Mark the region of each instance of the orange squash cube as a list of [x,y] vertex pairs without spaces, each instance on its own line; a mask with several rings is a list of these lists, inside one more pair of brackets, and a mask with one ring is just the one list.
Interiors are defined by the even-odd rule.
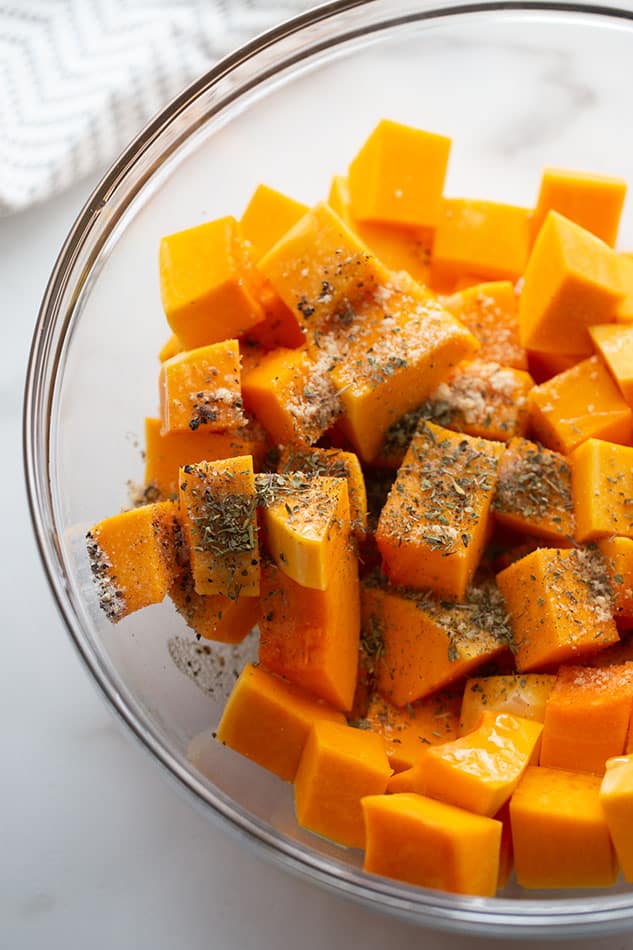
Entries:
[[629,323],[633,322],[633,253],[620,253],[618,256],[620,267],[620,275],[625,294],[617,306],[615,314],[616,323]]
[[633,447],[618,445],[598,439],[588,439],[575,450],[571,458],[572,486],[576,516],[576,536],[579,541],[588,541],[615,534],[633,539]]
[[625,537],[611,537],[598,539],[597,546],[605,561],[608,573],[614,600],[614,615],[616,619],[621,618],[626,619],[633,618],[633,540]]
[[231,217],[225,217],[162,238],[160,246],[160,284],[162,303],[171,329],[177,335],[185,349],[192,349],[238,336],[243,332],[263,319],[264,314],[257,298],[258,280],[236,220]]
[[239,455],[251,455],[256,471],[261,466],[270,446],[264,429],[253,421],[239,428],[220,433],[210,432],[204,426],[194,431],[177,431],[161,434],[161,423],[159,419],[148,417],[145,421],[145,488],[153,491],[160,497],[167,498],[178,495],[178,470],[183,465],[230,458]]
[[588,438],[600,438],[620,443],[629,443],[633,437],[633,414],[601,360],[595,355],[532,389],[529,396],[531,429],[535,437],[546,446],[567,455]]
[[251,253],[256,262],[275,245],[292,226],[309,211],[307,206],[264,184],[260,184],[253,194],[240,220],[242,235],[250,244]]
[[624,398],[629,405],[633,405],[633,326],[623,325],[604,324],[589,328],[589,332],[597,350],[601,355],[612,374]]
[[605,773],[600,788],[600,803],[606,818],[610,836],[625,879],[629,883],[633,883],[633,755],[615,757],[607,761]]
[[580,354],[554,354],[544,353],[533,350],[527,350],[529,371],[537,384],[541,384],[554,376],[566,371],[582,361],[585,357]]
[[509,280],[485,283],[478,283],[443,299],[442,304],[461,321],[482,344],[478,354],[479,359],[521,370],[528,370],[526,351],[520,343],[518,311],[518,297],[513,284]]
[[323,721],[344,724],[344,716],[323,702],[262,668],[247,664],[240,675],[226,704],[217,731],[219,741],[287,781],[293,782],[313,723]]
[[466,198],[443,199],[441,216],[436,229],[432,254],[432,278],[457,278],[465,273],[488,281],[503,280],[516,281],[523,273],[528,259],[529,243],[529,213],[526,209],[505,204]]
[[620,640],[612,614],[612,601],[606,565],[600,556],[588,549],[549,549],[541,548],[516,561],[497,575],[497,582],[505,599],[512,629],[516,667],[519,672],[537,670],[550,664],[578,660],[584,655],[597,652]]
[[581,666],[561,667],[555,684],[546,706],[540,760],[541,766],[602,774],[607,759],[624,752],[633,706],[633,663],[599,668],[585,668]]
[[392,583],[417,588],[430,588],[441,595],[458,599],[463,597],[478,565],[488,536],[490,506],[494,495],[499,459],[503,451],[501,444],[452,432],[425,422],[416,432],[380,516],[376,538],[386,571]]
[[272,563],[265,561],[262,568],[259,659],[263,665],[322,698],[337,708],[347,712],[351,709],[357,680],[360,619],[357,557],[347,548],[346,556],[340,559],[338,569],[333,573],[328,587],[324,591],[300,586]]
[[195,589],[198,594],[211,595],[219,594],[233,599],[258,595],[260,591],[260,574],[256,512],[256,497],[252,457],[244,456],[183,466],[179,471],[180,508],[184,535],[187,544]]
[[385,796],[369,796],[362,801],[365,823],[365,870],[412,884],[456,893],[492,897],[497,887],[502,826],[499,821],[470,813],[462,809],[418,795],[405,793]]
[[510,810],[516,879],[521,886],[532,889],[606,887],[614,884],[618,873],[617,863],[600,799],[600,778],[592,775],[540,767],[528,767],[511,800]]
[[610,246],[615,245],[622,210],[627,188],[625,180],[591,173],[552,168],[544,168],[537,203],[532,220],[533,234],[536,238],[548,213],[553,210],[590,232]]
[[294,781],[294,799],[298,824],[346,847],[363,848],[365,837],[361,800],[365,795],[384,794],[391,771],[382,738],[376,734],[333,722],[322,720],[314,723],[309,734]]
[[336,448],[327,449],[295,445],[285,448],[280,456],[278,464],[278,473],[283,474],[298,472],[309,478],[316,476],[327,476],[335,478],[343,478],[347,480],[351,526],[354,533],[361,537],[365,535],[367,527],[367,496],[363,472],[356,454]]
[[462,700],[459,728],[460,735],[466,735],[478,726],[483,713],[487,711],[501,712],[542,723],[545,717],[546,702],[554,686],[556,679],[555,675],[539,674],[512,674],[468,679],[465,685]]
[[179,529],[176,506],[171,502],[166,501],[135,508],[105,519],[91,528],[86,535],[88,557],[93,578],[98,590],[99,604],[111,622],[116,623],[129,614],[151,604],[160,603],[167,593],[176,574],[175,548]]
[[349,167],[348,178],[352,215],[360,221],[376,221],[416,228],[434,228],[439,221],[442,197],[451,143],[449,138],[382,119],[372,132]]
[[295,316],[268,283],[264,282],[259,292],[259,299],[264,315],[264,319],[243,334],[241,341],[249,347],[253,346],[260,347],[266,352],[281,347],[293,349],[302,345],[305,341],[305,335]]
[[459,696],[444,692],[439,692],[403,709],[394,706],[376,692],[371,698],[366,714],[359,723],[361,727],[376,732],[382,736],[391,767],[397,772],[409,770],[423,754],[425,747],[449,741],[457,737],[460,702]]
[[475,813],[492,818],[510,798],[522,775],[537,752],[543,727],[541,723],[502,712],[485,710],[475,730],[457,739],[429,749],[424,757],[425,794]]
[[399,708],[431,695],[438,690],[455,682],[485,662],[499,656],[507,649],[509,629],[506,622],[504,600],[493,584],[471,588],[465,601],[461,604],[439,603],[427,596],[380,587],[370,577],[361,584],[361,599],[363,627],[381,645],[375,667],[377,690]]
[[245,423],[241,391],[239,346],[237,340],[229,340],[181,353],[167,360],[161,366],[159,382],[161,433],[196,431],[202,425],[209,431],[223,431],[240,427]]
[[570,466],[564,456],[524,439],[517,438],[510,441],[499,463],[498,477],[493,507],[495,520],[503,526],[562,545],[565,540],[572,542],[575,531],[574,505],[572,495]]
[[589,326],[614,320],[617,305],[624,295],[620,274],[620,265],[616,253],[592,234],[552,210],[547,216],[535,243],[525,272],[519,307],[521,341],[526,348],[544,352],[581,354],[589,356],[593,350],[588,331]]
[[240,597],[234,600],[222,595],[201,595],[196,593],[193,578],[188,571],[184,571],[176,579],[169,590],[169,596],[178,612],[198,637],[218,642],[234,644],[240,643],[257,624],[259,617],[259,605],[257,599],[252,597]]

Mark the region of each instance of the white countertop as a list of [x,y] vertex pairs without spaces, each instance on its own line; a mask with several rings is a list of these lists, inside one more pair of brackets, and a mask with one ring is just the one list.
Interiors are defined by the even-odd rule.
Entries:
[[[115,947],[155,950],[171,947],[276,950],[361,947],[365,950],[427,948],[490,947],[491,940],[438,935],[367,911],[293,878],[249,852],[196,811],[114,720],[75,654],[50,595],[31,532],[21,463],[21,401],[30,338],[44,285],[63,238],[92,184],[84,182],[50,203],[0,223],[0,301],[2,332],[0,383],[1,504],[4,539],[0,588],[3,608],[0,671],[0,727],[2,739],[0,902],[0,947],[15,950],[31,948]],[[633,947],[633,937],[593,940],[589,946],[614,950]],[[576,941],[557,944],[562,948],[580,946]],[[526,950],[543,944],[524,943]]]

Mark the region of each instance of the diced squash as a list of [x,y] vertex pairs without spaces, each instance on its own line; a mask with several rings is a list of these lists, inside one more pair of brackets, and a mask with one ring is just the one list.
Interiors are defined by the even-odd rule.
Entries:
[[620,253],[618,256],[620,267],[620,276],[625,295],[616,307],[615,318],[618,323],[629,323],[633,322],[633,253]]
[[518,312],[518,297],[513,284],[509,281],[478,283],[445,298],[442,302],[447,309],[460,319],[482,345],[478,355],[482,360],[521,370],[528,370],[527,353],[520,342]]
[[579,363],[570,369],[533,388],[529,395],[531,429],[537,439],[551,449],[567,454],[588,438],[600,438],[626,444],[633,439],[633,414],[601,360],[596,355]]
[[372,732],[353,729],[348,726],[322,720],[314,723],[309,734],[294,781],[294,799],[298,824],[346,847],[363,848],[365,839],[361,800],[365,795],[384,794],[391,771],[382,738]]
[[260,592],[260,573],[256,513],[256,498],[252,457],[243,456],[228,459],[183,466],[179,471],[180,507],[184,533],[188,548],[195,589],[198,594],[211,595],[219,594],[234,599],[243,596],[257,596]]
[[507,280],[516,281],[523,273],[528,258],[529,244],[529,213],[526,209],[505,204],[466,198],[443,199],[441,215],[435,233],[432,256],[432,274],[434,279],[451,277],[456,278],[464,274],[479,276],[483,280]]
[[342,408],[336,393],[336,386],[328,371],[331,360],[325,351],[321,354],[303,347],[294,350],[276,349],[265,355],[257,366],[243,375],[242,389],[245,406],[252,412],[278,445],[293,443],[312,444],[332,425]]
[[350,711],[353,702],[357,676],[360,621],[357,558],[349,551],[331,578],[329,586],[323,591],[300,586],[272,563],[265,561],[262,565],[262,579],[259,658],[262,664],[324,699],[343,711]]
[[264,319],[253,327],[246,331],[241,339],[245,343],[250,346],[259,346],[265,351],[269,351],[279,347],[294,349],[302,345],[305,341],[305,335],[295,316],[268,283],[264,282],[259,293],[259,299],[264,315]]
[[554,687],[547,702],[541,748],[540,764],[547,767],[602,774],[607,759],[624,753],[629,723],[633,709],[633,663],[600,668],[585,668],[581,666],[561,667]]
[[463,597],[479,563],[488,534],[490,507],[494,493],[499,459],[503,451],[501,444],[456,433],[424,422],[414,436],[380,516],[376,538],[391,583],[418,588],[430,588],[439,594],[459,599]]
[[337,312],[346,310],[387,278],[385,269],[327,204],[319,203],[304,216],[269,250],[259,263],[259,268],[303,328],[311,334],[324,328]]
[[419,405],[456,364],[473,353],[478,345],[474,337],[426,291],[404,274],[394,275],[356,308],[349,322],[339,320],[337,337],[338,349],[331,372],[344,413],[340,425],[364,462],[371,461],[378,452],[388,428],[407,412]]
[[474,678],[466,681],[462,701],[459,727],[460,735],[465,735],[477,727],[484,711],[501,712],[542,723],[545,717],[546,702],[553,688],[556,679],[555,675],[539,674],[517,674]]
[[589,356],[593,350],[588,331],[590,325],[609,322],[614,319],[617,305],[624,295],[620,274],[620,267],[616,253],[592,234],[552,210],[547,216],[535,243],[525,272],[519,307],[521,341],[525,347],[543,352],[583,354]]
[[600,799],[600,778],[592,775],[540,767],[528,767],[510,802],[510,810],[516,879],[521,886],[532,889],[606,887],[615,883],[618,867]]
[[533,236],[537,236],[549,211],[555,211],[590,232],[610,246],[615,244],[623,205],[627,188],[625,180],[591,173],[546,167],[543,172],[537,204],[532,218]]
[[541,723],[506,713],[487,710],[483,712],[479,726],[468,734],[449,742],[430,748],[424,756],[425,794],[475,813],[492,818],[509,799],[534,755],[538,755],[538,745],[543,727]]
[[306,478],[302,475],[274,475],[258,476],[258,482],[264,490],[260,491],[267,548],[276,563],[285,574],[301,586],[322,590],[328,587],[332,573],[339,570],[341,559],[346,557],[350,534],[350,513],[346,479],[317,476]]
[[618,535],[633,538],[633,447],[617,445],[600,439],[588,439],[575,450],[571,458],[572,485],[576,517],[576,536],[579,541],[587,541],[612,535]]
[[195,431],[178,431],[161,434],[161,421],[155,418],[146,418],[145,423],[145,486],[165,498],[178,495],[178,471],[181,466],[207,461],[214,461],[238,456],[252,455],[255,470],[260,467],[269,448],[266,434],[260,425],[252,421],[245,426],[222,433],[210,432],[204,426]]
[[170,500],[135,508],[110,517],[94,525],[86,534],[88,557],[92,574],[98,590],[99,604],[110,621],[115,623],[131,613],[164,599],[177,573],[176,552],[179,528],[176,506]]
[[176,609],[193,631],[202,638],[223,643],[240,643],[259,621],[259,604],[255,597],[242,597],[231,599],[221,594],[211,595],[201,595],[196,593],[192,576],[187,572],[183,572],[173,583],[169,590],[169,595]]
[[244,237],[250,244],[254,260],[258,261],[309,210],[307,206],[264,184],[260,184],[253,194],[240,220],[241,231]]
[[241,391],[239,346],[237,340],[229,340],[178,354],[162,363],[159,381],[161,433],[196,431],[202,425],[210,432],[224,431],[242,426],[245,422]]
[[600,802],[605,816],[609,831],[625,880],[629,883],[633,883],[633,755],[615,757],[607,761],[605,773],[600,788]]
[[493,584],[471,588],[465,602],[459,604],[439,603],[428,597],[379,586],[369,577],[361,586],[363,627],[381,645],[376,665],[376,684],[378,691],[400,708],[430,695],[461,678],[488,660],[493,659],[507,649],[504,599]]
[[233,217],[225,217],[162,238],[160,249],[160,282],[162,302],[170,326],[186,350],[236,337],[262,320],[264,315],[257,297],[258,280],[237,222]]
[[451,142],[450,138],[382,119],[372,132],[349,167],[348,179],[352,214],[361,221],[377,221],[413,227],[434,228],[438,223]]
[[454,368],[433,392],[422,408],[423,416],[434,423],[477,437],[504,442],[526,433],[528,422],[528,396],[535,383],[527,372],[476,359],[471,361],[464,361]]
[[369,796],[362,801],[366,829],[364,870],[424,887],[459,893],[489,897],[494,895],[497,887],[502,826],[499,821],[470,813],[450,805],[417,795],[407,793],[385,796]]
[[614,600],[614,618],[633,618],[633,540],[625,537],[610,537],[597,540],[597,547],[605,560]]
[[633,326],[617,324],[604,324],[589,328],[589,332],[597,350],[605,361],[615,380],[624,398],[629,405],[633,405]]
[[581,354],[553,353],[544,353],[533,350],[527,350],[529,372],[537,384],[545,382],[555,376],[566,371],[582,361],[585,357]]
[[217,729],[218,740],[287,781],[293,782],[312,724],[321,720],[344,724],[344,717],[322,701],[260,667],[247,664],[240,675],[227,702]]
[[538,670],[550,664],[573,661],[618,642],[618,634],[612,615],[612,603],[606,566],[599,554],[587,549],[551,549],[541,548],[515,562],[497,575],[497,582],[505,599],[512,629],[517,671]]
[[518,438],[511,441],[500,461],[493,508],[496,521],[503,526],[556,543],[562,546],[566,540],[571,543],[575,530],[575,519],[572,495],[570,466],[564,456],[544,448],[537,443]]
[[294,445],[288,447],[281,453],[278,464],[278,473],[285,474],[298,471],[310,478],[316,476],[327,476],[347,479],[350,514],[352,530],[361,537],[365,534],[367,526],[367,496],[364,477],[358,458],[354,453],[335,448],[331,449]]
[[165,343],[159,352],[158,356],[160,361],[163,362],[168,359],[179,354],[183,349],[182,345],[176,334],[172,334]]
[[359,724],[362,728],[371,730],[382,735],[391,767],[397,772],[410,769],[420,757],[426,747],[449,741],[457,737],[459,716],[460,700],[458,695],[442,692],[402,709],[393,705],[377,693],[372,696],[366,714]]

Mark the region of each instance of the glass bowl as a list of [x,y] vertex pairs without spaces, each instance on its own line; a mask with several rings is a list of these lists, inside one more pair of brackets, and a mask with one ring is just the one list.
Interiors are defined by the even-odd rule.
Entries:
[[[168,601],[111,626],[100,613],[87,562],[83,538],[88,526],[125,505],[127,480],[142,481],[142,429],[144,416],[156,414],[158,350],[168,334],[159,298],[157,251],[160,236],[229,213],[239,215],[255,186],[262,180],[310,204],[326,195],[331,174],[341,172],[380,116],[449,134],[455,139],[446,191],[533,205],[543,163],[631,176],[633,137],[626,125],[633,79],[633,15],[630,11],[580,3],[503,2],[454,5],[438,0],[351,0],[322,7],[270,32],[226,59],[179,96],[142,132],[104,177],[79,217],[60,254],[47,289],[34,336],[25,400],[25,460],[34,527],[51,586],[76,646],[107,699],[137,737],[209,813],[293,872],[380,909],[439,928],[508,936],[588,935],[625,929],[633,924],[633,892],[620,886],[607,891],[539,893],[510,888],[495,899],[466,898],[412,887],[363,873],[358,856],[301,831],[295,824],[290,787],[210,739],[237,670],[254,649],[254,634],[238,648],[198,644]],[[633,218],[629,207],[622,226],[623,241],[633,247]]]

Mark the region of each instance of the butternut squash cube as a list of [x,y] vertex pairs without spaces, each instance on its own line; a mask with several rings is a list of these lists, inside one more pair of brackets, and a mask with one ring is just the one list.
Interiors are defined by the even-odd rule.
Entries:
[[517,438],[510,441],[504,454],[500,460],[496,490],[493,506],[495,520],[503,526],[562,545],[566,539],[571,544],[575,530],[574,506],[572,496],[570,467],[565,457],[526,439]]
[[183,466],[179,471],[180,507],[196,593],[207,595],[221,595],[234,599],[243,596],[257,596],[260,591],[260,574],[256,512],[256,498],[252,457],[244,456]]
[[249,242],[252,255],[256,262],[275,245],[295,223],[309,211],[307,206],[264,184],[260,184],[253,194],[240,220],[241,230],[244,238]]
[[633,326],[613,324],[604,324],[589,328],[589,332],[597,350],[601,355],[613,376],[624,398],[629,405],[633,405]]
[[633,540],[625,537],[610,537],[597,540],[597,547],[605,560],[614,601],[614,615],[616,619],[621,618],[626,619],[633,618]]
[[576,536],[579,541],[587,541],[615,534],[633,539],[633,447],[622,446],[598,439],[589,439],[575,450],[571,458],[572,486],[576,516]]
[[348,177],[352,215],[362,221],[378,221],[412,227],[434,228],[438,223],[451,142],[449,138],[383,119],[372,132],[349,167]]
[[187,624],[198,636],[208,640],[231,644],[240,643],[259,621],[259,604],[255,597],[240,597],[235,600],[220,594],[212,595],[201,595],[196,593],[193,578],[188,571],[183,571],[169,589],[169,596],[179,614],[183,617]]
[[600,778],[592,775],[540,767],[528,767],[511,800],[510,809],[516,879],[521,886],[532,889],[606,887],[615,883],[618,868],[600,798]]
[[436,228],[432,254],[432,279],[457,278],[465,273],[488,281],[503,280],[516,281],[523,273],[527,262],[529,249],[529,213],[527,209],[488,201],[464,198],[443,199],[441,215]]
[[624,296],[620,273],[620,265],[616,253],[592,234],[555,212],[550,210],[534,245],[525,272],[519,307],[521,341],[526,348],[546,352],[557,352],[590,355],[593,350],[588,332],[588,326],[614,321],[617,304]]
[[162,303],[172,331],[177,335],[185,349],[193,349],[237,336],[263,319],[264,315],[257,298],[258,280],[236,220],[231,217],[225,217],[162,238],[160,246],[160,283]]
[[518,297],[513,284],[509,280],[496,282],[478,283],[443,299],[443,305],[461,321],[482,344],[478,354],[479,359],[520,370],[528,370],[527,353],[520,342],[518,311]]
[[264,315],[264,319],[244,333],[241,339],[247,345],[261,347],[265,352],[281,347],[293,349],[302,345],[305,341],[305,335],[295,316],[292,312],[275,292],[270,284],[264,281],[259,293],[259,299]]
[[629,883],[633,883],[633,755],[611,758],[606,763],[606,769],[600,788],[600,803],[604,812],[609,831],[625,880]]
[[178,496],[178,473],[181,466],[207,461],[211,462],[236,456],[252,456],[255,469],[260,467],[269,448],[266,434],[262,427],[252,420],[245,426],[224,432],[210,432],[204,426],[194,431],[177,431],[161,434],[161,421],[151,417],[145,419],[145,489],[153,491],[160,497]]
[[363,728],[367,728],[382,735],[391,767],[397,772],[410,769],[421,756],[426,747],[449,741],[457,737],[460,702],[459,696],[441,692],[401,709],[393,705],[377,693],[371,697],[366,715],[358,724]]
[[537,236],[549,212],[553,210],[590,232],[610,246],[615,245],[622,210],[627,188],[625,180],[597,174],[553,168],[544,168],[537,203],[532,220],[533,236]]
[[533,350],[527,350],[529,371],[536,383],[540,384],[576,365],[584,359],[583,355],[577,354],[554,354],[544,353]]
[[176,576],[175,546],[179,529],[176,506],[171,502],[166,501],[135,508],[110,517],[96,524],[86,534],[86,546],[91,570],[98,592],[99,604],[111,622],[116,623],[132,612],[163,600]]
[[506,713],[486,710],[482,714],[479,726],[468,734],[454,740],[429,749],[424,758],[425,794],[475,813],[493,817],[509,799],[536,752],[538,757],[538,745],[543,727],[541,723]]
[[542,766],[603,774],[606,760],[624,752],[633,706],[633,663],[600,668],[585,668],[581,666],[561,667],[555,684],[546,706],[540,761]]
[[332,573],[340,568],[340,559],[347,557],[345,549],[349,545],[350,531],[350,513],[346,479],[317,476],[308,479],[303,476],[271,474],[258,477],[259,498],[262,505],[267,547],[274,560],[283,572],[301,586],[322,590],[328,587]]
[[507,648],[509,629],[506,623],[503,599],[493,583],[471,588],[463,604],[437,603],[430,597],[378,586],[370,576],[361,586],[361,598],[363,626],[373,640],[381,644],[375,667],[377,690],[399,708],[430,695],[458,680],[485,662],[502,654]]
[[588,438],[600,438],[619,443],[629,443],[633,437],[633,414],[601,360],[594,356],[553,377],[545,383],[532,389],[529,398],[530,424],[534,436],[546,446],[567,455]]
[[452,432],[429,423],[423,423],[415,434],[379,519],[376,540],[388,575],[392,583],[417,588],[430,588],[441,595],[461,599],[478,565],[488,536],[490,507],[494,494],[499,460],[504,448],[501,444]]
[[465,735],[477,728],[483,713],[487,711],[501,712],[542,723],[545,718],[546,703],[557,679],[554,675],[540,674],[516,674],[474,678],[466,681],[462,701],[459,728],[460,735]]
[[295,809],[299,825],[347,847],[363,848],[365,839],[361,800],[365,795],[384,794],[391,771],[382,738],[372,732],[355,729],[348,726],[322,720],[314,723],[309,734],[294,781]]
[[366,829],[364,870],[419,886],[457,893],[490,897],[496,893],[499,870],[499,859],[502,824],[496,820],[473,814],[453,806],[414,794],[370,796],[362,800]]
[[512,630],[516,667],[519,672],[537,670],[550,664],[572,661],[605,648],[619,640],[612,614],[612,601],[606,565],[599,555],[588,549],[547,549],[541,548],[516,561],[497,575],[497,582],[505,600]]
[[335,478],[343,478],[347,480],[351,525],[353,532],[360,537],[364,537],[367,527],[367,496],[363,472],[356,454],[336,448],[327,449],[294,445],[287,448],[281,453],[278,464],[278,473],[283,474],[298,472],[309,478],[316,476],[327,476]]
[[616,323],[629,323],[633,322],[633,253],[620,253],[618,256],[620,267],[620,275],[625,294],[617,306],[615,314]]
[[349,548],[333,573],[328,587],[324,591],[300,586],[272,563],[265,561],[262,566],[262,578],[259,659],[263,665],[322,698],[343,711],[351,710],[357,680],[360,619],[357,558]]
[[245,423],[241,391],[239,346],[237,340],[230,340],[181,353],[165,361],[161,366],[159,382],[161,433],[196,431],[202,425],[209,431],[223,431],[239,427]]
[[321,720],[344,724],[344,717],[322,701],[260,667],[247,664],[240,675],[227,702],[217,729],[217,737],[219,741],[287,781],[293,782],[313,723]]

